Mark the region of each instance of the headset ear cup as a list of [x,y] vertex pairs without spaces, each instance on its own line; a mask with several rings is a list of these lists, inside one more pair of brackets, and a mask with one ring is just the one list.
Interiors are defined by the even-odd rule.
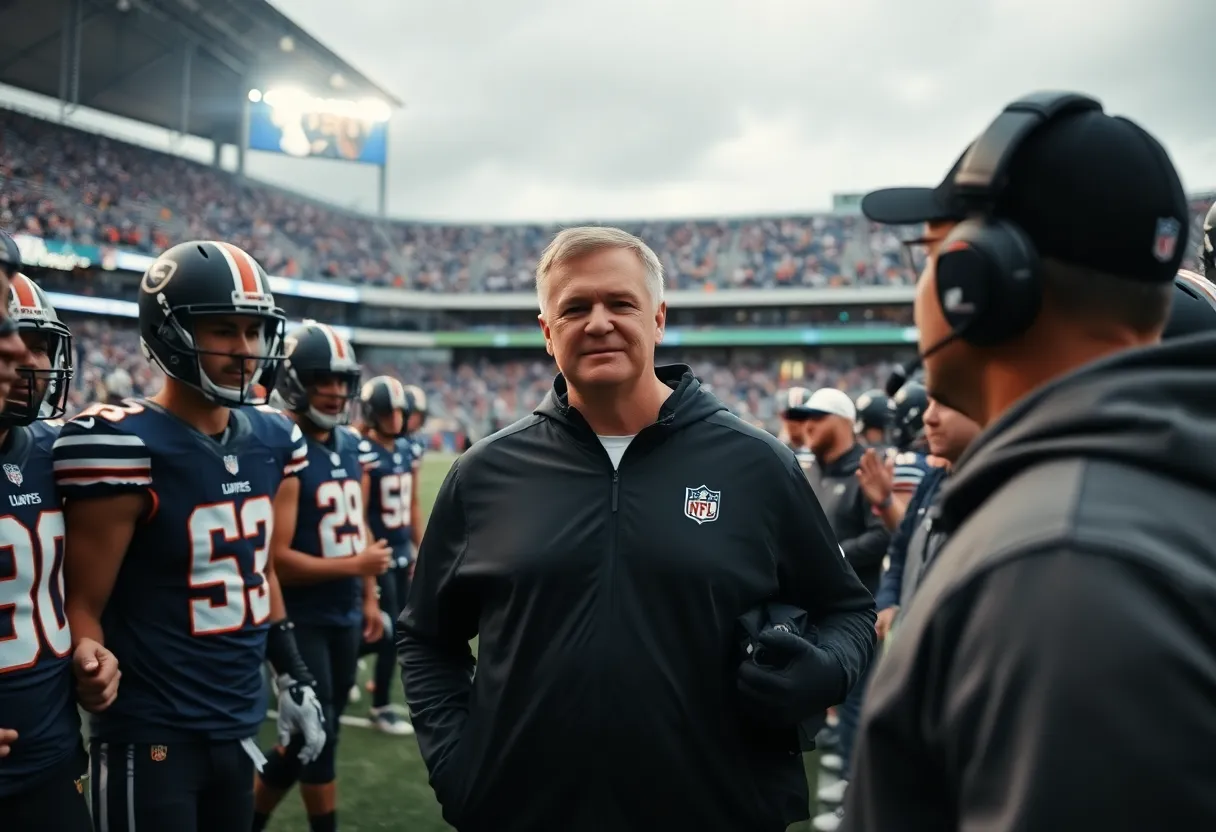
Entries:
[[975,346],[991,346],[1009,341],[1027,330],[1037,315],[1042,296],[1037,253],[1033,245],[1020,228],[1006,221],[972,219],[959,224],[942,243],[936,266],[937,295],[945,318],[962,339]]
[[990,305],[992,265],[983,241],[983,220],[971,219],[959,223],[940,244],[935,263],[936,294],[940,309],[951,330],[970,342],[970,335],[985,327]]

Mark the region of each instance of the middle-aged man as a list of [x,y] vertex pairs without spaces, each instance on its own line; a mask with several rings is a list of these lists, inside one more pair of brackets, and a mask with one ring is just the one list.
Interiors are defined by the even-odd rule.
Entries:
[[[874,643],[872,599],[841,554],[830,526],[793,454],[773,437],[731,415],[683,365],[656,369],[653,360],[666,320],[661,262],[641,240],[614,228],[571,228],[555,236],[536,268],[541,329],[561,373],[535,414],[477,443],[453,465],[439,492],[420,551],[399,640],[404,685],[421,751],[446,820],[463,832],[533,830],[780,830],[807,816],[808,796],[795,726],[842,700],[866,669]],[[771,627],[759,637],[764,659],[743,661],[737,620],[774,601],[807,612],[806,637]],[[477,672],[468,642],[479,636]]]
[[938,189],[899,189],[867,195],[862,210],[879,222],[910,224],[947,214],[965,217],[929,258],[917,288],[915,314],[930,394],[985,428],[964,454],[935,506],[935,522],[949,537],[901,620],[899,634],[878,666],[867,698],[843,828],[856,830],[1055,829],[1137,830],[1216,827],[1216,651],[1216,550],[1208,520],[1215,513],[1216,336],[1203,335],[1157,344],[1169,312],[1173,285],[1185,243],[1188,207],[1181,183],[1163,146],[1134,122],[1106,115],[1092,99],[1044,94],[1006,108]]

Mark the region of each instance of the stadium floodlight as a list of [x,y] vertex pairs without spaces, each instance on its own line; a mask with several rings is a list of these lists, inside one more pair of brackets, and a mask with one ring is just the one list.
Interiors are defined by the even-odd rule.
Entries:
[[257,89],[251,89],[248,93],[248,100],[253,103],[260,103],[263,99],[263,95],[261,91]]
[[388,104],[378,99],[366,99],[359,101],[323,98],[311,95],[297,88],[291,87],[277,87],[261,93],[261,100],[273,109],[296,114],[302,113],[331,115],[371,122],[386,122],[390,120],[392,112]]

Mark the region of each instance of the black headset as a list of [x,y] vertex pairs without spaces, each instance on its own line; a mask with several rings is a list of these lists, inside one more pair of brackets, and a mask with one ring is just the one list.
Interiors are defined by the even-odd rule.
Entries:
[[952,182],[955,194],[967,209],[969,217],[954,228],[942,242],[936,261],[936,291],[942,312],[952,331],[950,339],[959,338],[975,346],[991,346],[1009,341],[1027,330],[1036,318],[1043,297],[1039,254],[1026,232],[1012,222],[991,215],[1005,189],[1011,159],[1030,134],[1061,117],[1087,111],[1103,111],[1099,101],[1077,93],[1041,91],[1009,104],[966,153]]

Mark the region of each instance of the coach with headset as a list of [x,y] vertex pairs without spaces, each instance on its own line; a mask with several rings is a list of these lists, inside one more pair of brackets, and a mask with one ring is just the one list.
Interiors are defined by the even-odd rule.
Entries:
[[897,225],[964,215],[929,258],[917,288],[914,310],[930,395],[986,428],[963,455],[934,508],[936,522],[949,536],[902,620],[900,635],[876,670],[863,713],[843,830],[1216,829],[1216,548],[1211,525],[1216,503],[1216,333],[1160,342],[1186,240],[1189,207],[1177,174],[1163,146],[1134,122],[1104,114],[1098,102],[1076,94],[1040,94],[1009,105],[970,148],[946,182],[935,189],[893,189],[870,194],[863,205],[872,219]]

